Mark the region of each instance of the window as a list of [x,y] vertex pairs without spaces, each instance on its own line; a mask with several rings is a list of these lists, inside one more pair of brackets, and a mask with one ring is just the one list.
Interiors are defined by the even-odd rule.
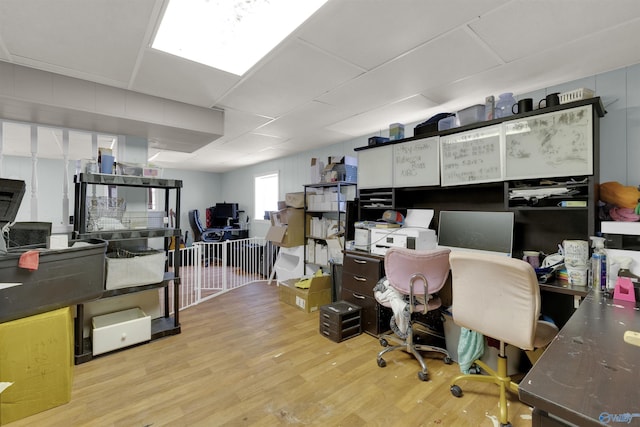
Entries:
[[277,204],[279,192],[278,172],[255,176],[254,181],[254,219],[268,219],[268,217],[265,218],[265,212],[277,210]]

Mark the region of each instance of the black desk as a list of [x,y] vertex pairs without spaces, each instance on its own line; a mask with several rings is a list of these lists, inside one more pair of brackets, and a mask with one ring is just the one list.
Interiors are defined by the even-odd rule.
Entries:
[[541,357],[520,383],[519,396],[521,401],[534,407],[533,426],[550,425],[561,425],[544,417],[547,413],[579,426],[614,425],[640,425],[640,348],[623,342],[624,332],[628,330],[640,331],[640,311],[631,303],[604,298],[598,294],[589,293],[576,311],[549,346]]
[[542,313],[548,316],[561,328],[565,325],[578,307],[583,298],[587,295],[589,288],[585,287],[579,287],[570,285],[566,282],[558,280],[549,284],[540,284],[542,303]]

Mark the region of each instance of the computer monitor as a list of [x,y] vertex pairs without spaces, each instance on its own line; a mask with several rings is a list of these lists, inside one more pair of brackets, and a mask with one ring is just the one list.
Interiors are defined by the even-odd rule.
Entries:
[[438,247],[447,247],[453,250],[464,250],[491,253],[508,256],[512,253],[514,223],[514,212],[465,211],[441,211],[439,216],[438,231]]
[[212,223],[213,227],[223,227],[229,225],[228,221],[230,217],[232,223],[237,223],[238,219],[238,203],[228,203],[216,203],[213,212]]
[[8,244],[7,246],[11,248],[16,247],[43,244],[47,243],[49,236],[51,236],[52,222],[15,222],[9,227]]

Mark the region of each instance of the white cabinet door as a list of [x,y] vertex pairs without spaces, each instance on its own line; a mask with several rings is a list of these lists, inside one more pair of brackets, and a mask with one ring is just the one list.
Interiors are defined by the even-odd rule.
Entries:
[[505,129],[505,146],[506,168],[505,180],[536,178],[587,175],[593,174],[593,138],[592,105],[585,105],[580,107],[508,121],[504,123]]
[[394,179],[393,183],[394,187],[431,186],[440,185],[439,152],[439,136],[411,141],[393,145],[394,171]]
[[369,149],[358,151],[358,186],[360,189],[367,188],[380,188],[391,187],[393,184],[393,147],[389,145],[387,146],[377,147]]

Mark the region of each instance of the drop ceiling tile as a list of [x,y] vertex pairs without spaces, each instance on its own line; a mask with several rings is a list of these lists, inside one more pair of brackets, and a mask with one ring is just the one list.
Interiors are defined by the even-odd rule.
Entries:
[[360,74],[362,70],[324,53],[300,42],[291,42],[280,48],[277,55],[243,81],[228,95],[221,99],[221,103],[232,108],[272,117],[277,117],[287,112]]
[[320,97],[320,101],[346,108],[350,107],[365,111],[421,93],[426,88],[446,84],[476,73],[493,68],[499,65],[496,59],[487,53],[483,45],[467,31],[456,30],[425,45],[415,51],[364,75]]
[[289,113],[274,120],[262,126],[257,130],[258,132],[278,136],[282,138],[291,138],[302,133],[306,133],[311,129],[318,129],[334,123],[342,118],[346,113],[344,109],[338,107],[315,101],[311,101]]
[[[640,17],[640,3],[635,0],[605,1],[573,1],[539,0],[534,1],[516,0],[487,14],[480,19],[471,23],[470,27],[507,63],[522,57],[538,53],[581,38],[600,31]],[[588,57],[593,49],[581,52]]]
[[239,77],[195,62],[189,61],[149,48],[145,50],[140,66],[133,80],[131,89],[137,91],[203,107],[210,107],[228,90],[239,81]]
[[[427,112],[434,108],[435,104],[421,95],[417,95],[396,103],[390,104],[358,115],[334,124],[328,127],[329,129],[353,136],[358,136],[367,134],[371,134],[388,136],[389,125],[396,122],[407,123],[418,121],[424,121],[430,117]],[[412,131],[409,129],[405,129],[405,136],[412,136]]]
[[127,83],[134,68],[139,49],[145,43],[145,33],[155,5],[155,0],[141,0],[133,2],[126,0],[108,0],[52,2],[45,0],[37,0],[26,2],[18,0],[3,0],[0,4],[0,34],[12,58],[16,63],[34,66],[48,71],[57,72],[64,69],[64,74],[101,82],[105,81]]
[[228,141],[222,145],[217,145],[217,149],[239,153],[246,154],[250,154],[268,149],[283,142],[281,138],[271,136],[263,134],[248,133]]
[[[497,69],[479,73],[468,78],[448,85],[438,86],[427,89],[423,93],[432,99],[443,100],[442,107],[447,111],[455,111],[460,108],[482,102],[487,95],[497,95],[503,92],[512,92],[516,95],[528,93],[544,88],[563,91],[582,87],[579,85],[595,86],[593,76],[634,63],[640,63],[640,51],[630,51],[625,46],[625,41],[640,33],[640,20],[619,26],[606,32],[595,33],[587,37],[528,56],[504,65]],[[597,87],[589,87],[597,91]],[[585,55],[587,51],[592,53]]]
[[466,23],[506,2],[506,0],[486,0],[478,1],[458,0],[402,0],[386,1],[353,0],[330,2],[305,24],[297,36],[348,61],[370,70],[424,43],[437,36]]

